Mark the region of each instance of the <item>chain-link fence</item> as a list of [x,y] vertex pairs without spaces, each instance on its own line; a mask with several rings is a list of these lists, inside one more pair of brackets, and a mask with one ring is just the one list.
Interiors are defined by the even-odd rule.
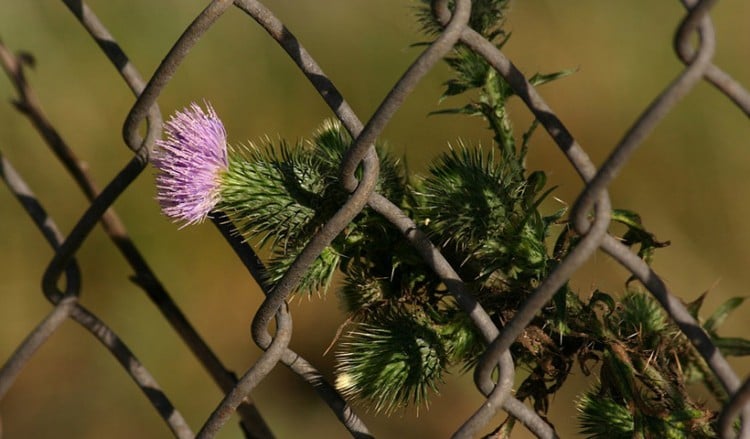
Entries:
[[[214,437],[233,414],[238,413],[246,437],[270,438],[275,426],[266,424],[249,395],[277,366],[285,365],[309,384],[354,437],[372,437],[372,433],[336,389],[308,361],[290,349],[292,318],[284,302],[325,247],[367,206],[389,221],[440,278],[489,346],[476,367],[475,382],[487,400],[456,432],[454,437],[472,437],[487,429],[498,409],[513,415],[538,437],[556,437],[555,429],[534,410],[515,398],[513,391],[515,372],[510,347],[536,315],[572,275],[600,248],[641,281],[687,336],[731,398],[722,410],[717,424],[722,437],[734,437],[733,423],[742,418],[741,437],[749,437],[750,385],[742,382],[705,332],[652,268],[608,232],[611,208],[608,188],[634,151],[661,120],[701,81],[707,81],[750,116],[750,94],[713,62],[716,35],[708,13],[716,1],[682,0],[686,11],[674,39],[674,49],[686,68],[653,100],[600,167],[595,167],[583,148],[533,86],[499,49],[468,26],[471,0],[434,0],[430,8],[445,28],[404,73],[369,120],[364,124],[306,49],[270,10],[257,0],[213,0],[184,31],[147,82],[90,7],[81,1],[63,1],[107,56],[137,98],[124,122],[123,137],[133,156],[101,191],[97,188],[75,154],[46,117],[23,71],[31,60],[0,45],[0,61],[17,91],[16,106],[32,123],[91,203],[70,232],[63,234],[10,162],[1,155],[0,175],[55,251],[41,281],[44,295],[54,307],[7,360],[0,371],[0,400],[38,350],[70,318],[82,326],[117,359],[177,438],[196,436],[159,384],[118,335],[96,313],[80,304],[81,274],[75,256],[96,225],[101,224],[114,245],[121,252],[135,273],[133,277],[226,395],[196,435],[203,438]],[[111,207],[146,167],[153,144],[162,134],[162,117],[156,102],[198,40],[232,7],[238,8],[259,25],[282,47],[354,139],[341,164],[341,183],[352,195],[312,238],[279,282],[271,289],[262,275],[263,263],[220,215],[212,220],[267,295],[252,323],[252,339],[265,353],[239,377],[234,376],[199,335],[161,283]],[[375,190],[380,165],[372,144],[424,76],[459,43],[487,60],[512,88],[559,147],[585,184],[570,213],[571,223],[581,238],[577,245],[524,302],[513,318],[501,330],[468,291],[462,279],[416,223],[391,201]],[[268,328],[275,320],[276,329],[272,336]],[[354,176],[359,166],[363,171],[359,179]]]

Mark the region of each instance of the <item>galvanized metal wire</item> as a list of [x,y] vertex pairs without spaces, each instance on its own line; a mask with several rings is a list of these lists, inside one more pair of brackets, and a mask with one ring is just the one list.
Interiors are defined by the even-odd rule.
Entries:
[[[554,428],[512,394],[515,372],[510,347],[537,313],[588,259],[601,248],[645,285],[696,348],[731,399],[722,411],[719,422],[722,438],[734,437],[733,423],[741,417],[740,437],[750,437],[750,380],[743,383],[680,300],[675,297],[658,274],[628,248],[608,234],[611,208],[608,188],[650,132],[701,81],[706,80],[750,117],[750,93],[713,62],[716,35],[709,14],[716,0],[682,0],[686,12],[674,36],[674,49],[685,67],[654,99],[597,169],[585,150],[527,79],[497,47],[467,26],[472,5],[471,0],[432,0],[432,10],[444,27],[438,37],[418,56],[384,98],[373,116],[364,124],[304,46],[276,16],[258,0],[214,0],[187,26],[147,83],[92,9],[80,0],[62,0],[121,75],[136,98],[123,124],[123,140],[134,155],[101,191],[45,115],[41,105],[24,75],[24,61],[0,43],[0,63],[17,91],[16,106],[28,118],[91,203],[73,228],[64,236],[9,160],[0,153],[0,176],[55,252],[42,278],[42,291],[53,307],[0,368],[0,401],[8,392],[21,370],[68,318],[88,330],[117,359],[177,438],[213,438],[233,414],[238,412],[246,438],[273,438],[272,429],[261,416],[249,394],[281,363],[308,382],[354,438],[374,437],[342,396],[313,365],[289,348],[293,319],[286,306],[287,299],[317,257],[367,205],[391,222],[440,278],[488,344],[474,372],[476,386],[487,399],[453,435],[457,438],[475,437],[501,409],[514,416],[539,438],[557,437]],[[340,166],[341,185],[352,195],[312,238],[273,290],[264,282],[262,261],[219,214],[212,221],[266,294],[251,326],[252,338],[264,354],[238,378],[233,375],[196,331],[158,279],[112,207],[145,168],[155,140],[161,135],[162,117],[157,103],[161,94],[197,42],[233,5],[264,29],[289,56],[354,139]],[[398,207],[375,190],[380,165],[373,144],[424,76],[459,43],[485,58],[510,85],[554,141],[585,184],[571,211],[572,224],[582,240],[539,286],[501,331],[480,304],[469,294],[462,279],[424,232]],[[208,372],[225,396],[196,435],[146,368],[113,330],[98,315],[79,304],[81,288],[77,253],[98,223],[134,270],[134,279]],[[147,128],[145,138],[138,133],[145,122]],[[268,329],[275,319],[274,334]],[[361,166],[361,179],[354,173]]]

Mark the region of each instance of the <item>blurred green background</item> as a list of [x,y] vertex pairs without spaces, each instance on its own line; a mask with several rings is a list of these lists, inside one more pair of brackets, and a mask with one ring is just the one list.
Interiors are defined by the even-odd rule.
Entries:
[[[658,126],[610,189],[614,205],[639,211],[648,227],[672,246],[657,253],[655,267],[675,293],[688,300],[709,289],[705,310],[713,309],[728,297],[748,294],[750,249],[747,195],[750,191],[750,125],[747,118],[709,85],[702,83]],[[682,68],[671,50],[672,35],[683,12],[679,2],[538,1],[512,2],[506,27],[514,34],[504,50],[526,74],[578,68],[575,74],[540,90],[597,164],[601,162],[639,113]],[[11,49],[30,51],[38,61],[29,78],[51,120],[84,161],[100,186],[111,179],[131,155],[120,138],[121,124],[134,100],[114,69],[61,2],[25,2],[2,0],[0,4],[0,36]],[[239,143],[266,135],[294,140],[307,135],[331,113],[285,55],[256,24],[237,10],[231,10],[200,41],[158,101],[165,115],[194,101],[210,100],[225,123],[231,142]],[[32,359],[0,406],[4,432],[8,438],[95,438],[168,437],[169,431],[109,353],[75,323],[67,322]],[[192,322],[230,368],[241,374],[260,354],[249,338],[249,324],[262,296],[211,224],[179,230],[160,215],[154,196],[153,172],[146,171],[115,205],[136,244]],[[416,0],[270,0],[266,2],[301,40],[364,120],[419,52],[409,44],[423,40],[411,12]],[[99,228],[78,253],[83,275],[83,303],[104,319],[136,353],[196,431],[221,398],[218,390],[143,293],[126,278],[132,273]],[[9,192],[0,189],[0,361],[4,360],[51,308],[40,292],[40,279],[52,252]],[[427,112],[463,102],[459,98],[437,105],[448,70],[443,66],[430,73],[395,117],[383,136],[416,173],[458,137],[490,144],[481,120],[454,116],[427,117]],[[151,74],[173,42],[206,2],[169,0],[116,2],[100,0],[89,3],[145,77]],[[0,105],[0,149],[19,170],[65,234],[88,204],[28,123],[10,104]],[[252,394],[279,437],[346,437],[346,432],[305,383],[280,366]],[[446,437],[483,402],[468,375],[448,375],[440,396],[433,397],[430,409],[384,417],[360,410],[377,437]],[[323,298],[295,300],[291,306],[295,326],[292,346],[331,377],[333,355],[322,355],[343,319],[334,292]],[[750,85],[750,2],[721,2],[712,13],[718,34],[717,64]],[[571,204],[582,187],[575,174],[541,129],[533,139],[529,168],[546,170],[557,197]],[[600,253],[573,280],[582,296],[597,288],[620,292],[628,273]],[[564,438],[577,434],[573,401],[577,390],[591,383],[576,368],[574,376],[552,402],[551,418]],[[724,326],[723,335],[747,336],[746,305]],[[530,123],[529,113],[516,101],[511,107],[519,132]],[[0,95],[6,103],[16,95],[5,77],[0,78]],[[241,438],[234,422],[222,431],[220,438]],[[747,376],[750,362],[733,360],[738,376]]]

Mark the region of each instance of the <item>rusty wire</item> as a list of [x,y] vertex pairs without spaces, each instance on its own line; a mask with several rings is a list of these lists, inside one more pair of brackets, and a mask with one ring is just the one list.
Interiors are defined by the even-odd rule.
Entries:
[[[489,345],[475,369],[475,385],[488,399],[455,433],[456,438],[475,437],[501,407],[541,438],[557,437],[553,427],[511,394],[515,373],[509,348],[536,314],[596,250],[601,249],[638,278],[666,310],[702,356],[731,399],[718,419],[721,437],[733,437],[733,423],[741,417],[740,437],[750,437],[750,381],[742,382],[679,299],[672,295],[660,277],[632,251],[608,234],[611,206],[607,189],[631,155],[670,110],[702,80],[708,81],[750,117],[750,93],[712,62],[716,40],[709,13],[716,0],[681,0],[687,11],[675,34],[674,49],[685,68],[648,106],[599,168],[526,78],[498,48],[468,26],[471,0],[455,0],[432,0],[432,11],[445,27],[438,37],[420,54],[384,98],[374,115],[364,124],[310,54],[277,17],[258,0],[213,0],[186,28],[147,83],[91,9],[81,0],[63,0],[121,75],[136,98],[122,126],[125,145],[135,154],[101,192],[47,117],[23,74],[23,57],[14,55],[0,43],[0,62],[17,91],[16,107],[28,118],[92,203],[66,237],[62,234],[12,164],[0,153],[0,175],[55,251],[42,279],[43,293],[54,307],[0,368],[0,400],[28,361],[68,317],[82,325],[114,355],[178,438],[195,437],[189,426],[145,368],[117,335],[99,317],[79,304],[80,274],[75,256],[98,222],[134,270],[133,280],[150,298],[196,356],[225,395],[196,436],[211,439],[237,411],[246,437],[269,438],[274,436],[256,408],[249,394],[281,362],[311,385],[353,437],[364,438],[373,436],[338,391],[306,360],[289,348],[293,321],[285,302],[320,252],[367,206],[389,220],[441,279]],[[145,168],[152,145],[161,134],[162,122],[157,100],[193,46],[234,5],[257,23],[283,48],[354,139],[340,166],[341,183],[352,195],[313,237],[273,290],[264,282],[262,262],[220,214],[212,220],[264,292],[265,298],[251,324],[253,341],[265,352],[239,379],[227,370],[173,301],[127,233],[124,225],[111,206]],[[537,288],[500,332],[481,305],[467,293],[466,286],[436,246],[402,210],[374,189],[380,166],[372,144],[423,77],[459,43],[483,56],[511,86],[568,159],[585,184],[571,212],[572,223],[582,239],[576,247]],[[140,137],[139,130],[144,121],[148,125],[145,138]],[[274,318],[277,326],[273,336],[267,328]],[[358,181],[354,173],[360,165],[363,171]],[[691,39],[697,34],[698,45],[694,48]],[[63,278],[65,289],[58,288]]]

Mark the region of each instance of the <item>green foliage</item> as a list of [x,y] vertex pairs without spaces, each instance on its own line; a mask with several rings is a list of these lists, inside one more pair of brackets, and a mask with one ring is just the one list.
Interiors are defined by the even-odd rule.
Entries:
[[[403,165],[378,144],[381,171],[376,189],[413,218],[449,260],[473,295],[499,326],[511,319],[531,292],[576,246],[579,238],[563,222],[564,209],[545,217],[539,207],[550,193],[544,172],[526,170],[525,157],[536,122],[517,140],[505,106],[515,93],[481,56],[459,46],[447,60],[455,76],[447,82],[442,99],[470,92],[477,98],[461,107],[438,112],[478,116],[486,120],[496,142],[491,148],[460,143],[435,159],[426,176],[406,179]],[[516,389],[516,398],[530,401],[538,412],[545,414],[551,397],[564,383],[576,364],[585,374],[598,373],[598,384],[578,397],[581,431],[589,437],[713,437],[715,413],[689,395],[687,384],[703,382],[719,401],[726,397],[698,353],[651,296],[630,286],[630,278],[621,297],[597,289],[584,299],[566,284],[538,314],[511,348],[516,365],[531,372]],[[468,317],[456,305],[446,287],[391,224],[367,208],[323,252],[306,273],[297,291],[307,294],[328,289],[337,270],[343,278],[337,292],[348,315],[348,329],[337,343],[337,387],[345,394],[387,414],[408,405],[425,405],[451,369],[466,370],[473,367],[486,346]],[[274,146],[270,140],[235,152],[223,180],[221,208],[245,238],[269,246],[268,281],[277,283],[312,236],[349,197],[339,183],[339,166],[351,139],[338,123],[325,122],[309,141]],[[649,264],[656,249],[667,246],[646,229],[638,213],[619,209],[612,212],[613,223],[626,230],[618,238]],[[501,47],[508,40],[501,28],[505,1],[474,1],[471,26]],[[736,298],[724,303],[702,326],[726,355],[750,354],[750,341],[718,336],[717,328],[744,299]],[[428,34],[441,28],[424,7],[418,14]],[[567,71],[530,77],[531,84],[539,85],[571,74]],[[703,302],[703,295],[688,307],[697,318]],[[503,424],[502,434],[509,435],[515,423],[512,419]]]
[[604,347],[599,357],[601,368],[598,385],[581,396],[578,401],[578,409],[581,414],[581,432],[593,438],[621,437],[710,438],[716,435],[712,423],[714,416],[710,411],[692,399],[687,390],[689,374],[682,373],[684,369],[703,367],[702,360],[695,354],[691,345],[658,304],[647,294],[630,291],[619,302],[613,312],[601,319],[602,331],[596,341]]
[[676,405],[664,403],[656,407],[646,407],[636,405],[644,402],[644,397],[638,397],[635,401],[631,400],[627,401],[631,406],[604,393],[600,387],[596,387],[582,396],[577,403],[577,407],[580,413],[581,433],[590,438],[603,439],[658,438],[673,439],[693,438],[698,439],[703,438],[707,439],[717,437],[707,419],[710,415],[707,411],[683,405],[678,401],[668,401]]
[[[504,13],[508,6],[508,0],[474,0],[472,3],[472,9],[469,24],[471,28],[492,41],[499,36],[504,34],[502,28]],[[431,0],[419,0],[422,4],[416,8],[416,16],[418,21],[422,26],[424,32],[429,35],[435,35],[441,32],[443,27],[435,18],[431,9]],[[451,10],[455,7],[455,2],[451,0],[447,3]]]

